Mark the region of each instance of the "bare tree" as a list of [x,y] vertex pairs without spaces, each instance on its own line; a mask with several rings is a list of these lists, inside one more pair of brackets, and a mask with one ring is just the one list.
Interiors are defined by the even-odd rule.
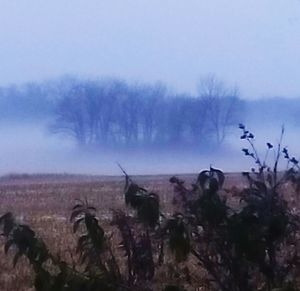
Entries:
[[219,144],[223,143],[227,135],[230,128],[231,127],[238,124],[241,120],[240,119],[242,108],[241,102],[239,98],[239,93],[237,88],[227,88],[222,81],[218,80],[214,75],[205,78],[200,81],[198,88],[198,93],[207,111],[207,119],[208,127],[216,143]]
[[160,124],[159,120],[160,120],[159,116],[163,108],[163,105],[166,93],[166,89],[162,84],[157,84],[153,86],[147,85],[139,86],[139,91],[141,104],[140,113],[141,137],[144,144],[150,145],[154,142],[156,138],[158,138]]
[[56,119],[54,125],[52,126],[52,130],[54,133],[58,133],[73,137],[81,146],[87,143],[88,133],[87,122],[87,115],[85,103],[85,88],[81,86],[77,86],[71,91],[72,95],[64,97],[59,103],[56,110]]
[[118,104],[120,100],[120,96],[127,91],[127,86],[124,82],[116,80],[103,80],[99,82],[91,82],[87,84],[86,104],[88,113],[88,118],[90,133],[90,143],[106,145],[114,140],[115,138],[116,125],[118,112]]

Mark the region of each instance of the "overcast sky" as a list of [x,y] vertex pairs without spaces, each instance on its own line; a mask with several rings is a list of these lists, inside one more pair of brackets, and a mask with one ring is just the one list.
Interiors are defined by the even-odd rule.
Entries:
[[161,80],[176,90],[193,92],[200,77],[212,73],[228,83],[238,86],[243,96],[249,98],[278,95],[293,96],[300,96],[300,2],[296,0],[0,0],[0,85],[53,78],[67,74],[92,77],[114,76],[132,80],[152,81]]

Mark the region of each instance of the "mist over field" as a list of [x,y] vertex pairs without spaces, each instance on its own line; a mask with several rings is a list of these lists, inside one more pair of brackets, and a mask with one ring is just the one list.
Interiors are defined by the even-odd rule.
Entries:
[[57,137],[52,135],[42,126],[38,126],[35,124],[14,124],[10,125],[1,126],[2,142],[0,148],[1,152],[0,165],[0,174],[31,173],[35,174],[40,173],[59,173],[82,174],[121,175],[122,173],[117,164],[120,163],[130,174],[157,174],[194,173],[212,165],[216,167],[221,167],[229,171],[237,171],[249,164],[246,158],[241,160],[241,154],[237,147],[232,149],[228,146],[224,150],[213,152],[202,153],[198,151],[171,150],[131,150],[115,151],[107,149],[91,150],[79,148],[74,141]]
[[[104,175],[122,175],[118,162],[131,174],[159,174],[196,173],[211,165],[229,172],[243,171],[248,170],[254,165],[251,159],[243,155],[241,149],[249,146],[245,140],[240,139],[241,131],[238,127],[238,123],[244,123],[255,135],[255,142],[263,158],[266,148],[266,142],[270,142],[275,145],[279,142],[282,124],[285,128],[282,146],[288,146],[290,153],[298,158],[300,154],[299,147],[299,134],[300,130],[297,120],[297,114],[300,110],[297,99],[275,98],[267,101],[263,100],[250,101],[240,100],[243,105],[233,121],[227,127],[225,138],[218,145],[213,139],[213,135],[209,135],[211,128],[204,131],[199,130],[199,140],[193,144],[185,143],[185,136],[181,139],[176,136],[175,140],[150,145],[139,141],[121,145],[111,142],[105,145],[97,142],[82,144],[72,135],[65,131],[59,132],[54,127],[57,117],[57,109],[65,97],[43,98],[44,94],[28,97],[14,93],[15,95],[2,95],[0,100],[2,104],[0,124],[1,143],[0,148],[0,175],[27,173],[60,173]],[[171,99],[178,100],[173,96]],[[175,116],[172,111],[171,116]]]
[[242,156],[240,149],[243,143],[239,141],[239,131],[236,129],[236,136],[232,138],[222,149],[201,153],[201,151],[175,150],[169,149],[161,150],[157,149],[153,150],[131,150],[115,151],[107,149],[91,150],[79,148],[73,140],[60,138],[49,133],[45,127],[34,124],[13,124],[1,126],[0,128],[2,139],[1,145],[0,172],[1,175],[13,173],[60,173],[83,174],[118,175],[122,174],[117,164],[118,161],[129,173],[136,174],[151,174],[194,173],[210,166],[220,167],[227,171],[233,171],[246,170],[249,164],[249,160]]
[[[2,143],[1,142],[0,175],[15,173],[60,173],[104,175],[121,175],[122,173],[116,163],[120,163],[130,174],[158,174],[197,173],[201,170],[207,168],[211,165],[224,170],[233,172],[249,170],[255,164],[248,158],[243,156],[241,150],[246,144],[239,139],[240,131],[236,129],[228,141],[222,148],[202,153],[201,151],[167,150],[155,150],[149,151],[137,150],[115,151],[107,149],[92,150],[79,149],[74,141],[62,139],[52,135],[43,127],[32,124],[25,125],[19,124],[15,124],[8,129],[1,127]],[[264,140],[278,141],[280,134],[280,127],[275,127],[271,129],[256,130],[257,141],[263,157],[266,148]],[[287,128],[284,143],[296,157],[300,157],[299,144],[299,128]],[[27,136],[30,131],[30,137]]]

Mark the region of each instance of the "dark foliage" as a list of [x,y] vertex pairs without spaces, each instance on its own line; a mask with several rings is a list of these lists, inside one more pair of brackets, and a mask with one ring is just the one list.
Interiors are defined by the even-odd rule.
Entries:
[[[208,272],[211,278],[211,288],[218,290],[296,290],[296,281],[299,270],[298,246],[299,228],[299,217],[292,212],[283,196],[282,187],[290,180],[295,182],[298,178],[298,161],[294,158],[290,158],[286,149],[281,149],[281,140],[276,147],[267,142],[267,150],[264,161],[260,159],[254,144],[254,135],[241,124],[240,128],[243,132],[241,138],[247,141],[251,148],[243,148],[244,154],[254,159],[257,168],[248,173],[243,173],[248,183],[239,196],[240,201],[237,208],[232,207],[223,194],[222,187],[224,183],[224,174],[219,170],[210,168],[210,170],[201,172],[195,185],[188,189],[183,186],[183,182],[173,177],[171,181],[182,199],[175,202],[183,201],[181,219],[189,222],[185,223],[190,229],[192,245],[190,253],[198,260],[200,265]],[[288,161],[288,170],[284,173],[278,173],[278,166],[282,152]],[[274,151],[275,160],[271,168],[267,163],[268,151]]]

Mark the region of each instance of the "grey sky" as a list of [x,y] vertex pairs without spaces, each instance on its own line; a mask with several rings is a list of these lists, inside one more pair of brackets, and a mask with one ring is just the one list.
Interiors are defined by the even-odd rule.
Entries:
[[195,90],[197,81],[202,76],[209,73],[214,73],[226,82],[239,86],[244,97],[254,97],[278,95],[293,96],[300,96],[300,2],[296,0],[97,0],[0,0],[0,85],[5,85],[10,83],[51,78],[67,74],[76,74],[82,76],[115,76],[133,80],[151,81],[161,80],[177,90],[184,91]]

